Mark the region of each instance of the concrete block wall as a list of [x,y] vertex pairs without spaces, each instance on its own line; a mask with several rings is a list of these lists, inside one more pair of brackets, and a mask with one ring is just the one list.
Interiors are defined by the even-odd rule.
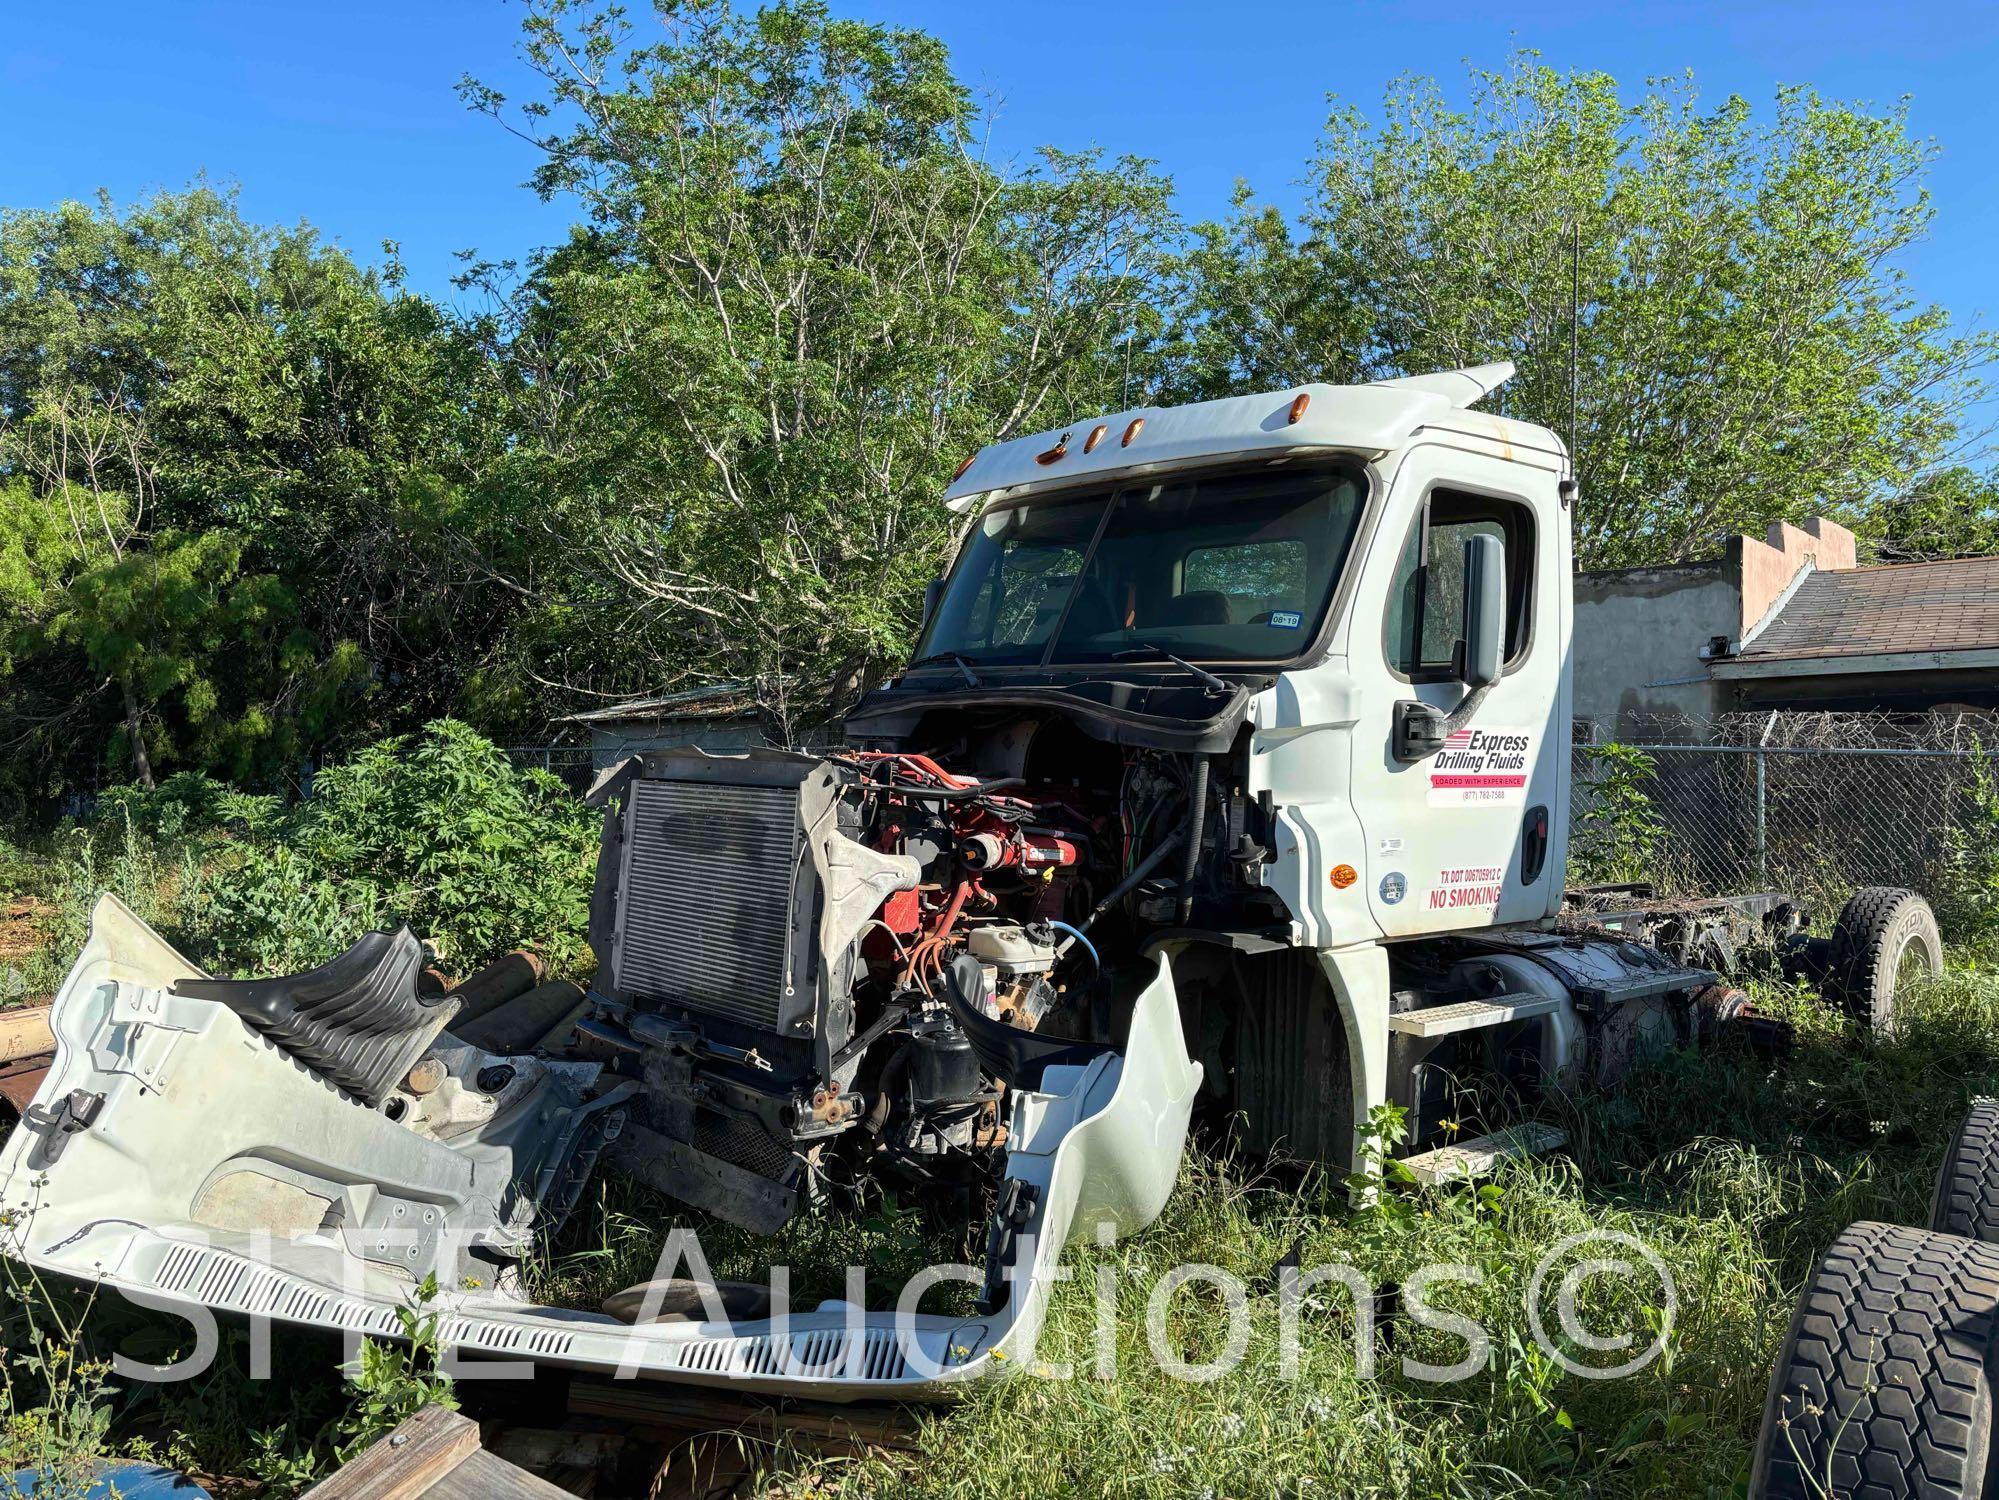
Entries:
[[1592,722],[1599,737],[1616,733],[1618,724],[1636,715],[1653,720],[1682,719],[1698,725],[1730,708],[1724,685],[1712,681],[1700,653],[1717,636],[1735,646],[1773,610],[1805,569],[1853,569],[1857,560],[1854,534],[1840,524],[1819,516],[1799,526],[1773,521],[1762,538],[1739,536],[1730,541],[1720,558],[1704,562],[1581,573],[1575,579],[1574,713]]
[[1826,518],[1816,516],[1801,528],[1782,521],[1770,522],[1763,540],[1741,535],[1731,540],[1724,560],[1738,581],[1741,608],[1734,628],[1728,632],[1732,641],[1738,641],[1760,624],[1808,564],[1818,571],[1854,569],[1857,560],[1856,539],[1850,530]]

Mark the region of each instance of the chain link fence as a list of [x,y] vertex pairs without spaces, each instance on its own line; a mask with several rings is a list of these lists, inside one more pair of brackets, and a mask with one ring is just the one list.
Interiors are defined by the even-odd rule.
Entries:
[[[1999,872],[1999,795],[1994,795],[1999,716],[1984,714],[1904,715],[1763,712],[1729,715],[1713,720],[1623,718],[1616,726],[1615,744],[1646,757],[1651,768],[1599,743],[1576,745],[1577,833],[1584,848],[1602,847],[1606,815],[1628,823],[1650,816],[1651,826],[1629,828],[1610,844],[1649,866],[1645,876],[1667,892],[1718,893],[1780,888],[1826,904],[1865,884],[1900,885],[1923,891],[1943,909],[1975,898],[1986,867]],[[1648,809],[1615,794],[1636,785]]]
[[592,747],[585,745],[507,746],[505,753],[516,767],[541,769],[553,774],[579,796],[587,791],[595,776]]

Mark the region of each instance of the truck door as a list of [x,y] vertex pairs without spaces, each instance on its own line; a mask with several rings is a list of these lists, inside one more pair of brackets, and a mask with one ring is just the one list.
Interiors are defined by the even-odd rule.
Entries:
[[[1367,900],[1385,935],[1404,936],[1538,919],[1559,905],[1561,848],[1557,833],[1569,746],[1564,698],[1566,525],[1552,472],[1440,445],[1414,448],[1399,470],[1356,597],[1349,640],[1351,671],[1365,686],[1367,711],[1355,729],[1352,801],[1367,844]],[[1499,538],[1506,551],[1506,616],[1502,676],[1450,732],[1441,751],[1411,764],[1395,756],[1395,703],[1418,700],[1451,714],[1467,697],[1453,663],[1462,633],[1465,592],[1464,541],[1472,533]]]

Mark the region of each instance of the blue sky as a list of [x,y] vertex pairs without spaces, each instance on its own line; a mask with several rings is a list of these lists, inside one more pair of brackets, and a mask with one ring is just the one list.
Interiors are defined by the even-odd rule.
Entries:
[[[1692,68],[1707,98],[1738,92],[1763,105],[1785,81],[1884,104],[1911,94],[1913,127],[1944,148],[1931,183],[1939,212],[1932,238],[1907,259],[1917,291],[1965,318],[1999,315],[1990,267],[1999,208],[1999,8],[1991,5],[1492,3],[1225,5],[1163,0],[1131,5],[842,0],[846,13],[930,28],[950,44],[959,73],[999,111],[993,138],[998,155],[1022,155],[1043,140],[1152,155],[1175,178],[1185,212],[1218,212],[1238,175],[1288,204],[1325,114],[1327,93],[1372,106],[1391,77],[1408,70],[1461,81],[1464,61],[1498,67],[1513,49],[1531,46],[1556,66],[1602,67],[1625,81]],[[112,0],[53,6],[16,0],[0,33],[0,205],[37,206],[107,188],[121,200],[206,173],[240,183],[245,209],[260,220],[310,220],[365,259],[396,237],[416,286],[448,296],[455,248],[512,256],[559,236],[567,217],[520,186],[533,164],[527,148],[458,104],[452,85],[468,70],[506,89],[526,84],[514,51],[520,8],[497,0],[321,0],[321,4]]]

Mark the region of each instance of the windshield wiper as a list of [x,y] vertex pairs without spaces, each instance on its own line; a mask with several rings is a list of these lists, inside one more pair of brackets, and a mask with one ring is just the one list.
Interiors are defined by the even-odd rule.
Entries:
[[983,686],[981,679],[976,675],[966,657],[954,651],[944,651],[926,655],[913,660],[906,664],[905,670],[913,670],[922,666],[946,662],[954,664],[972,687],[979,688]]
[[1133,647],[1113,653],[1112,660],[1131,660],[1152,658],[1165,660],[1194,676],[1208,686],[1223,693],[1233,692],[1231,685],[1215,674],[1165,650],[1156,644],[1141,641],[1134,643]]

